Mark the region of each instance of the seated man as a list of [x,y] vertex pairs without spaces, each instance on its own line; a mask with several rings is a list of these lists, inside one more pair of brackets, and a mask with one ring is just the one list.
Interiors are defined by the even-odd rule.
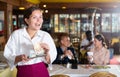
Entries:
[[74,48],[70,47],[71,43],[70,42],[70,38],[68,34],[67,33],[63,33],[62,35],[61,33],[59,40],[58,39],[59,45],[57,48],[57,57],[55,61],[54,60],[53,64],[67,64],[68,62],[72,62],[70,61],[76,60],[75,53],[75,52]]

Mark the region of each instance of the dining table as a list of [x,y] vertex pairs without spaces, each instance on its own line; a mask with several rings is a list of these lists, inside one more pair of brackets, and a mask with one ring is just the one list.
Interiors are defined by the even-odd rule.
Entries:
[[62,74],[69,75],[71,77],[88,77],[92,74],[98,72],[105,72],[103,71],[108,72],[114,74],[118,77],[120,77],[120,65],[90,65],[86,64],[88,65],[83,65],[79,64],[77,65],[77,69],[67,68],[66,65],[56,64],[54,64],[49,67],[51,68],[48,68],[48,70],[50,74],[50,76],[58,74]]
[[[49,66],[48,71],[50,75],[50,76],[58,74],[62,74],[69,75],[71,77],[88,77],[92,74],[98,72],[105,71],[106,73],[106,71],[110,73],[114,74],[118,77],[120,77],[120,65],[84,65],[78,64],[76,69],[75,67],[74,69],[69,66],[68,68],[67,65],[59,64],[53,64]],[[9,67],[5,67],[7,68],[2,69],[4,68],[0,68],[0,77],[16,77],[17,68],[16,70],[16,68],[12,71],[11,72]]]

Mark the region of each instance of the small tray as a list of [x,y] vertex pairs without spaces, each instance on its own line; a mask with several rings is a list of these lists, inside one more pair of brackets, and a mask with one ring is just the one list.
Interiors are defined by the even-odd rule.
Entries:
[[46,56],[46,54],[38,54],[40,55],[32,56],[28,56],[29,59],[35,58],[42,57]]

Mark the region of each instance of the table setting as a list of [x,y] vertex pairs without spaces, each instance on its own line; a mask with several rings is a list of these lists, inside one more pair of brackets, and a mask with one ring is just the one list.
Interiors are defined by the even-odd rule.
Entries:
[[103,65],[105,66],[101,65],[78,65],[78,68],[76,69],[68,68],[67,69],[65,65],[61,65],[53,64],[52,66],[52,70],[49,70],[48,68],[50,75],[51,76],[57,74],[63,74],[67,75],[71,77],[90,77],[90,75],[91,75],[98,72],[107,72],[112,74],[116,76],[114,77],[120,77],[120,65]]

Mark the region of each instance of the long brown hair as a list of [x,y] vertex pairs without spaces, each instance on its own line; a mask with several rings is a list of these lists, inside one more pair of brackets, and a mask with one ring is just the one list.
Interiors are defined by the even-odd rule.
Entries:
[[95,38],[100,41],[102,41],[102,45],[107,48],[107,46],[105,42],[104,36],[100,34],[96,35],[95,34]]

